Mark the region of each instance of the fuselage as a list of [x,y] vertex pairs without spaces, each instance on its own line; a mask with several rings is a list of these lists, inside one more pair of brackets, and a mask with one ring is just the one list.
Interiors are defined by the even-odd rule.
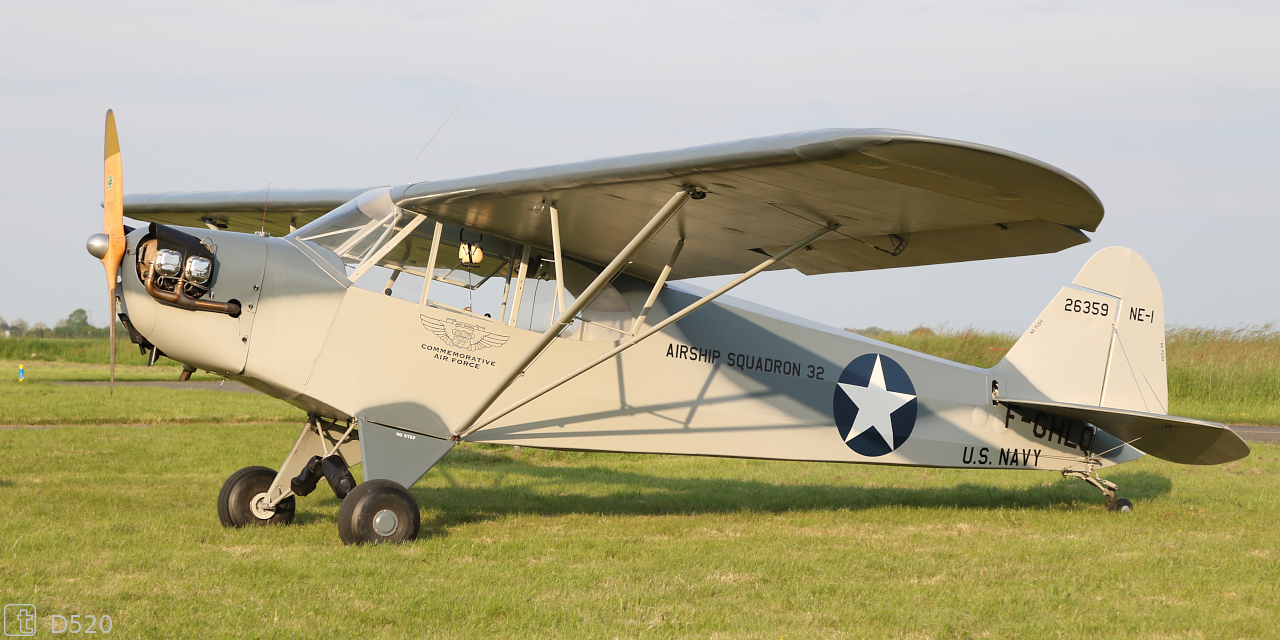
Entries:
[[[1087,458],[1100,453],[1098,467],[1126,461],[1142,454],[1085,424],[1014,412],[992,401],[993,383],[1006,395],[1012,391],[999,372],[946,361],[722,297],[625,352],[464,438],[469,441],[564,449],[970,468],[1083,469]],[[466,428],[466,416],[540,334],[492,319],[352,287],[340,259],[302,240],[187,229],[216,248],[219,272],[210,298],[241,303],[239,317],[181,309],[158,302],[146,292],[131,261],[141,230],[132,234],[122,278],[126,311],[135,329],[170,358],[235,379],[317,415],[337,421],[357,417],[411,432],[448,439]],[[557,339],[501,396],[490,412],[502,409],[614,347],[622,336],[607,340]],[[699,298],[697,291],[679,285],[664,287],[645,323],[653,325]],[[641,309],[651,284],[623,277],[613,284],[632,311]]]

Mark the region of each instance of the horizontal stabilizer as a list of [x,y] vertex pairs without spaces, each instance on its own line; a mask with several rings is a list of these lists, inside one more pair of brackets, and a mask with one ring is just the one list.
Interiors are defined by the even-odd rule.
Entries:
[[1232,429],[1220,423],[1137,411],[1057,402],[1010,399],[1003,399],[999,402],[1015,409],[1027,408],[1086,422],[1155,457],[1183,464],[1219,464],[1245,458],[1251,449]]

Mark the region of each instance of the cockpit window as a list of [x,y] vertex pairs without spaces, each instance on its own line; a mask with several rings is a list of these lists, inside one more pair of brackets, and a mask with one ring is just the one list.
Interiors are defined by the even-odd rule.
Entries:
[[[413,302],[493,320],[532,331],[544,331],[558,314],[555,303],[554,259],[550,250],[527,246],[425,218],[395,205],[390,195],[390,187],[369,191],[288,235],[340,259],[356,286]],[[613,341],[625,336],[634,315],[624,298],[610,285],[560,337],[581,340]],[[566,307],[597,275],[590,267],[566,258],[563,268]],[[429,263],[439,223],[439,240],[434,264]],[[529,263],[520,270],[521,259]]]
[[[398,208],[390,198],[390,187],[368,192],[328,213],[289,235],[335,253],[351,270],[373,255],[415,219],[418,214]],[[514,244],[447,224],[442,231],[434,274],[439,280],[474,289],[487,279],[500,275],[512,261]],[[423,277],[427,273],[435,224],[428,221],[415,227],[410,234],[373,264]],[[483,258],[470,264],[463,264],[460,248],[464,244],[481,247]]]
[[334,252],[346,263],[358,263],[381,242],[385,242],[394,228],[401,223],[404,214],[391,200],[389,187],[368,192],[344,204],[289,235]]

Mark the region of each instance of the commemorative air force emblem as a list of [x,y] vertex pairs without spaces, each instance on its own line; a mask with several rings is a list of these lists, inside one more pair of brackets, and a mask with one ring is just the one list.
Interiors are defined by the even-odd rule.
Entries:
[[912,433],[917,417],[917,398],[914,386],[904,368],[889,357],[877,354],[866,354],[855,359],[843,370],[834,393],[834,417],[839,434],[849,448],[862,456],[875,457],[887,454],[901,447]]
[[475,351],[490,347],[500,347],[508,341],[508,336],[497,335],[487,331],[480,326],[458,322],[451,318],[442,321],[421,314],[420,318],[423,326],[446,344],[458,349],[469,351]]

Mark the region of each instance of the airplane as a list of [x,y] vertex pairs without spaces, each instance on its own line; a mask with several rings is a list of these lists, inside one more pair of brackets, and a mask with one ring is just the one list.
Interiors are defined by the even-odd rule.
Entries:
[[[1128,512],[1133,506],[1099,470],[1149,455],[1183,464],[1218,464],[1246,457],[1250,447],[1220,423],[1168,415],[1162,291],[1154,273],[1137,253],[1121,246],[1102,249],[1057,293],[997,366],[985,369],[942,360],[722,295],[766,270],[795,269],[808,276],[1052,253],[1087,242],[1105,214],[1099,198],[1077,178],[1041,161],[989,146],[889,129],[828,129],[456,179],[366,188],[124,195],[115,115],[107,111],[103,230],[87,243],[106,268],[111,307],[142,353],[183,362],[182,380],[204,369],[305,410],[306,424],[279,469],[249,466],[229,476],[216,499],[220,521],[227,528],[290,523],[297,503],[325,479],[341,502],[336,528],[344,544],[403,543],[419,534],[419,507],[409,489],[461,441],[555,449],[952,468],[1045,470],[1085,481],[1102,492],[1111,511]],[[726,274],[736,278],[711,292],[677,281]],[[1023,294],[986,286],[974,288],[975,305]],[[357,484],[350,469],[362,463],[364,481]],[[148,224],[125,228],[124,215]]]

